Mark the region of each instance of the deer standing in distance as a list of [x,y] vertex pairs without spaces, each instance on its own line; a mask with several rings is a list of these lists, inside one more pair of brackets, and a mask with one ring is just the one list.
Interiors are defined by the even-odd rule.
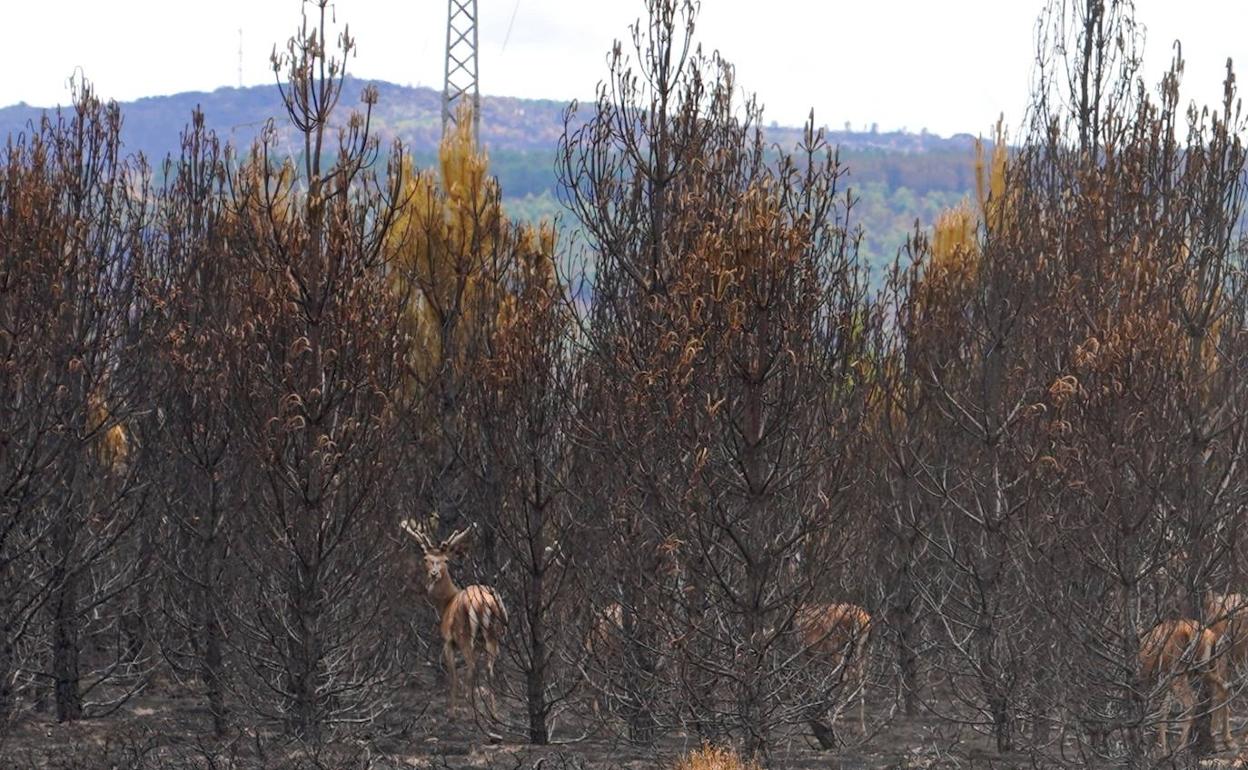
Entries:
[[1218,638],[1219,649],[1225,657],[1232,674],[1241,673],[1248,665],[1248,595],[1233,593],[1226,594],[1210,593],[1206,598],[1204,606],[1205,620],[1209,628]]
[[[464,660],[470,698],[475,693],[477,658],[482,656],[491,688],[494,680],[494,663],[499,651],[499,645],[508,623],[508,615],[503,601],[493,587],[482,585],[471,585],[462,589],[453,582],[450,573],[450,562],[467,551],[466,541],[476,525],[455,532],[436,546],[423,527],[409,518],[400,522],[400,527],[418,543],[422,550],[427,592],[438,613],[440,633],[443,641],[443,661],[450,678],[450,697],[448,713],[453,716],[457,706],[458,684],[455,653],[457,649]],[[490,708],[494,710],[492,690],[489,694]]]
[[1162,620],[1150,630],[1141,641],[1139,656],[1144,681],[1163,684],[1164,690],[1158,726],[1158,741],[1161,752],[1167,752],[1167,733],[1172,698],[1181,705],[1179,747],[1185,746],[1198,706],[1197,691],[1193,688],[1191,677],[1200,677],[1209,686],[1213,711],[1212,726],[1215,732],[1220,719],[1224,741],[1230,746],[1232,739],[1229,726],[1229,689],[1225,680],[1226,664],[1216,647],[1217,635],[1193,619]]
[[[604,698],[608,693],[604,687],[611,679],[610,668],[621,665],[623,656],[628,654],[627,645],[632,641],[625,634],[626,615],[631,616],[634,627],[640,625],[655,633],[657,637],[641,647],[655,655],[655,673],[668,669],[673,651],[684,640],[675,627],[682,624],[675,618],[677,607],[627,606],[619,601],[612,601],[590,612],[587,630],[583,638],[584,658],[579,665],[591,693],[591,709],[595,718],[603,718]],[[651,598],[660,597],[662,601],[676,597],[683,598],[690,587],[684,582],[679,553],[684,543],[674,535],[669,535],[653,547],[654,582],[642,591]],[[586,670],[588,664],[594,671]]]
[[[1228,680],[1238,682],[1248,668],[1248,595],[1233,593],[1224,594],[1209,593],[1204,603],[1205,621],[1216,638],[1215,654],[1221,656]],[[1223,718],[1229,723],[1229,703],[1223,702],[1223,707],[1228,711]]]
[[[839,683],[846,683],[853,687],[859,701],[860,725],[865,736],[865,691],[869,645],[872,617],[865,609],[852,603],[802,604],[794,614],[793,621],[798,633],[804,656],[809,660],[831,665],[831,676]],[[830,724],[824,725],[813,713],[807,721],[822,748],[829,749],[836,747],[835,724],[840,711],[839,707],[833,710]]]

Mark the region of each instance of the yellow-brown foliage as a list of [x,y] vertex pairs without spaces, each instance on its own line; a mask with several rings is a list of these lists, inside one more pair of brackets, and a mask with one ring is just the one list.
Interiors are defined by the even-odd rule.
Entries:
[[521,301],[537,301],[545,309],[547,303],[555,301],[554,291],[558,281],[554,259],[556,244],[556,233],[553,224],[544,221],[536,226],[525,225],[513,234],[515,261],[512,270],[511,291],[500,297],[496,323],[500,334],[518,322],[517,304]]
[[445,340],[442,335],[454,313],[465,314],[458,336],[462,336],[473,322],[471,315],[490,299],[482,295],[497,283],[490,260],[502,222],[501,200],[496,182],[488,177],[488,159],[476,146],[471,133],[471,121],[463,121],[444,138],[439,151],[440,175],[430,171],[415,173],[410,164],[405,174],[404,206],[398,214],[389,249],[395,261],[394,288],[410,299],[404,326],[414,342],[409,364],[420,379],[429,376],[442,365],[448,352],[442,348],[459,340]]
[[965,309],[977,285],[982,256],[978,235],[979,218],[967,202],[941,213],[934,226],[928,259],[914,268],[921,271],[911,286],[912,316],[909,332],[914,350],[926,350],[929,343],[956,340],[964,323]]
[[956,340],[968,302],[977,288],[984,257],[981,233],[1009,235],[1006,231],[1014,228],[1017,196],[1011,190],[1008,182],[1009,154],[1003,123],[998,121],[991,155],[987,157],[982,140],[975,143],[976,200],[974,205],[966,200],[939,215],[933,227],[927,259],[914,268],[921,272],[912,286],[914,322],[911,332],[922,348],[927,330],[947,340]]
[[[563,305],[554,264],[555,234],[553,226],[544,222],[537,227],[525,226],[514,231],[508,236],[515,239],[515,255],[506,289],[500,298],[491,340],[490,353],[486,373],[500,396],[506,396],[508,385],[534,377],[541,378],[556,363],[558,339],[571,319]],[[517,389],[512,395],[524,397]]]
[[394,291],[409,299],[402,325],[412,341],[407,364],[416,383],[429,383],[443,371],[475,366],[474,356],[485,355],[484,348],[507,351],[508,357],[520,355],[513,347],[517,337],[525,336],[525,316],[544,311],[555,301],[557,278],[555,265],[556,233],[552,224],[511,227],[503,211],[498,183],[488,174],[488,157],[474,142],[471,117],[465,114],[440,145],[438,169],[417,173],[408,165],[403,202],[387,247],[395,269],[391,275]]
[[1003,126],[999,122],[991,158],[985,159],[983,143],[978,140],[975,145],[975,167],[978,210],[973,209],[967,201],[945,211],[938,217],[933,229],[930,258],[924,269],[923,294],[954,294],[953,299],[961,299],[963,292],[971,286],[982,256],[978,233],[981,223],[989,230],[997,230],[1009,224],[1010,200],[1006,187],[1008,155]]
[[94,435],[98,433],[96,451],[98,460],[108,469],[115,471],[123,467],[129,455],[129,437],[123,426],[118,422],[108,425],[113,418],[103,400],[98,394],[92,394],[88,399],[88,420],[87,429],[88,435]]
[[991,158],[985,161],[983,143],[977,140],[975,145],[976,159],[975,163],[977,196],[981,218],[990,231],[995,231],[1009,225],[1013,207],[1012,197],[1007,189],[1008,151],[1003,122],[999,120],[996,127],[994,144]]
[[[784,215],[784,202],[771,185],[762,181],[741,192],[731,208],[717,204],[713,187],[703,185],[712,181],[698,177],[689,184],[673,243],[684,244],[680,258],[674,261],[667,288],[667,300],[653,305],[664,317],[661,325],[665,332],[657,341],[653,366],[639,373],[635,394],[645,399],[660,398],[670,406],[668,414],[673,419],[686,408],[705,408],[701,403],[689,402],[693,379],[706,359],[704,353],[710,346],[718,350],[738,349],[747,367],[759,366],[760,349],[747,354],[745,350],[758,347],[760,308],[772,308],[775,313],[783,302],[792,305],[813,300],[800,287],[812,277],[801,267],[805,231]],[[779,326],[770,333],[781,334]]]
[[[1223,315],[1189,327],[1184,324],[1185,309],[1198,305],[1198,290],[1187,265],[1187,245],[1180,243],[1176,254],[1144,243],[1137,237],[1124,247],[1110,252],[1102,273],[1095,276],[1072,275],[1066,294],[1084,297],[1089,306],[1087,316],[1092,322],[1083,339],[1076,341],[1070,367],[1086,385],[1079,390],[1085,396],[1120,397],[1124,381],[1138,379],[1139,366],[1145,362],[1174,378],[1184,372],[1202,392],[1209,385],[1208,377],[1218,370],[1217,340],[1223,325]],[[1210,307],[1219,305],[1221,290],[1214,288],[1209,299]],[[1177,292],[1170,287],[1181,286]]]
[[674,770],[761,770],[761,766],[756,762],[744,760],[733,749],[705,744],[702,747],[687,754],[675,764]]
[[977,236],[978,218],[967,203],[963,203],[940,214],[933,229],[930,260],[926,268],[924,279],[929,287],[960,292],[968,288],[972,283],[981,258],[981,251]]

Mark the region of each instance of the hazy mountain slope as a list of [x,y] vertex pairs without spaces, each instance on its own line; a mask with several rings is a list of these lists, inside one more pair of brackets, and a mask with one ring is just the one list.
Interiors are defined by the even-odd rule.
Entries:
[[[210,125],[224,136],[248,142],[269,117],[281,117],[281,99],[275,85],[240,88],[223,87],[211,92],[188,92],[121,103],[126,120],[124,135],[130,150],[159,158],[176,146],[178,133],[196,105],[203,109]],[[567,105],[561,101],[485,96],[482,101],[482,139],[493,150],[524,151],[552,151],[563,128],[563,115]],[[383,140],[398,136],[418,150],[435,147],[440,133],[440,92],[424,87],[406,87],[380,81],[350,80],[346,90],[347,96],[358,95],[368,82],[378,88],[380,98],[375,113]],[[829,139],[850,151],[875,149],[908,154],[941,152],[966,149],[972,138],[966,134],[947,139],[928,134],[828,131]],[[0,109],[0,134],[17,133],[44,111],[41,107],[20,104]],[[768,130],[769,138],[781,144],[792,144],[799,136],[799,129],[773,126]]]
[[[864,252],[877,265],[891,258],[917,220],[929,224],[936,213],[974,189],[972,136],[962,134],[948,139],[925,133],[827,131],[828,141],[840,147],[842,161],[850,167],[849,182],[861,198],[855,220],[865,228]],[[560,211],[555,192],[554,157],[567,105],[558,101],[486,96],[482,101],[482,139],[513,213],[522,217],[550,216]],[[143,153],[156,168],[167,154],[177,151],[180,133],[197,107],[203,111],[208,125],[237,146],[250,146],[270,117],[283,140],[290,137],[276,85],[241,88],[224,87],[211,92],[188,92],[122,103],[124,143],[130,152]],[[369,81],[378,88],[379,100],[374,111],[374,129],[384,143],[400,138],[420,167],[433,164],[441,131],[440,92],[425,87],[408,87],[377,81],[351,80],[343,107],[351,107]],[[21,104],[0,109],[0,136],[17,135],[45,113],[41,108]],[[800,129],[772,125],[767,130],[768,140],[790,148],[800,139]],[[300,149],[285,142],[286,150],[296,154]]]

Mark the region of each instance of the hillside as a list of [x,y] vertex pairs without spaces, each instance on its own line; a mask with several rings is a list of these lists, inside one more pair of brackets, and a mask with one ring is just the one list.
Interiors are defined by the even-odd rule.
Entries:
[[[850,167],[849,181],[859,199],[854,220],[864,228],[863,251],[874,266],[891,259],[913,227],[915,218],[928,225],[942,208],[952,205],[974,189],[972,136],[963,133],[947,139],[929,133],[826,131],[829,142],[839,146],[842,160]],[[482,139],[514,215],[525,219],[557,215],[561,210],[555,194],[554,152],[563,129],[565,102],[485,96],[482,101]],[[178,147],[179,135],[195,107],[204,111],[207,124],[236,145],[250,145],[270,117],[284,139],[285,123],[277,87],[270,85],[149,97],[121,104],[124,119],[122,135],[128,151],[144,154],[154,165]],[[347,84],[346,94],[357,94],[370,82],[379,90],[374,126],[384,145],[399,138],[421,167],[433,163],[440,134],[440,92],[429,88],[401,86],[380,81],[355,80]],[[45,112],[43,108],[20,104],[0,109],[0,136],[17,135]],[[793,146],[800,138],[801,129],[772,125],[767,128],[768,139],[782,146]]]

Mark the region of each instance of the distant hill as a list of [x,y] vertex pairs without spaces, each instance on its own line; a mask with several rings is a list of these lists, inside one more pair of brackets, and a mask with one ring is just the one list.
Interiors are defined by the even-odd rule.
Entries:
[[[277,87],[270,85],[241,88],[223,87],[211,92],[186,92],[165,96],[148,97],[120,104],[125,118],[124,139],[130,152],[142,152],[151,159],[159,159],[176,148],[179,133],[196,106],[204,111],[209,125],[221,135],[246,145],[269,118],[276,118],[281,129],[284,114]],[[487,96],[482,98],[482,140],[489,149],[518,152],[552,151],[563,129],[564,101]],[[381,81],[352,79],[347,82],[343,107],[353,107],[349,100],[370,83],[378,89],[380,99],[374,111],[382,141],[398,137],[418,152],[434,150],[440,135],[440,93],[430,88],[401,86]],[[964,134],[945,139],[928,133],[827,131],[829,140],[852,152],[876,150],[892,153],[913,154],[967,151],[974,137]],[[45,108],[21,104],[0,108],[0,136],[23,131],[29,121],[38,120]],[[800,137],[800,129],[771,125],[767,138],[782,145],[794,144]]]
[[[965,133],[947,138],[926,133],[827,131],[828,142],[840,147],[842,161],[850,167],[849,182],[861,198],[856,220],[866,231],[863,249],[874,264],[886,261],[898,250],[917,218],[924,223],[974,189],[973,137]],[[563,130],[565,102],[486,96],[482,98],[481,138],[512,211],[524,218],[554,215],[560,211],[555,196],[554,153]],[[241,88],[223,87],[211,92],[188,92],[122,103],[124,147],[131,153],[143,153],[154,166],[178,148],[179,136],[196,106],[204,112],[207,125],[237,146],[248,147],[271,117],[284,140],[291,136],[276,85]],[[377,87],[380,99],[374,110],[374,128],[384,144],[399,137],[420,166],[433,163],[441,130],[440,91],[351,78],[345,89],[343,107],[352,107],[367,83]],[[0,109],[0,138],[22,132],[45,113],[43,108],[20,104]],[[801,129],[771,125],[766,130],[768,140],[784,147],[793,147],[800,138]]]

